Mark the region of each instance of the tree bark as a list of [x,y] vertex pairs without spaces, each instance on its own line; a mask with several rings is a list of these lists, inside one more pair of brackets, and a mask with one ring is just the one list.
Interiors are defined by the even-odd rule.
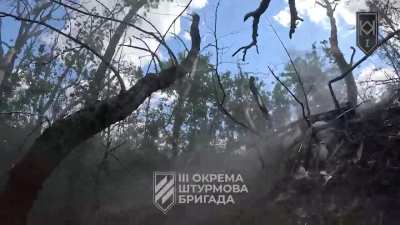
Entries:
[[128,116],[144,102],[146,98],[156,91],[167,88],[178,79],[183,77],[190,72],[199,53],[200,47],[200,36],[198,28],[200,16],[194,14],[190,31],[192,43],[192,47],[187,57],[179,65],[170,67],[162,71],[157,75],[149,75],[142,78],[131,88],[107,100],[100,101],[85,107],[81,110],[63,119],[56,121],[39,136],[23,158],[16,163],[9,171],[9,176],[4,189],[0,194],[0,220],[2,225],[25,225],[27,222],[28,215],[44,183],[60,163],[74,148],[102,130],[114,123],[124,119]]
[[175,157],[179,154],[179,140],[182,126],[184,122],[185,118],[185,114],[184,110],[185,108],[184,103],[186,96],[187,98],[188,91],[185,91],[184,86],[182,82],[181,81],[178,85],[177,89],[178,97],[176,105],[173,110],[174,120],[172,130],[172,136],[170,140],[172,148],[172,152]]
[[[331,28],[331,35],[329,41],[330,41],[331,53],[342,74],[346,72],[352,67],[346,60],[344,56],[339,47],[337,33],[336,18],[335,20],[334,13],[335,9],[333,8],[331,4],[328,0],[324,0],[325,5],[320,4],[327,10],[327,15],[329,19]],[[345,77],[346,90],[347,94],[347,99],[351,106],[357,105],[357,101],[358,93],[357,86],[353,75],[352,73]]]

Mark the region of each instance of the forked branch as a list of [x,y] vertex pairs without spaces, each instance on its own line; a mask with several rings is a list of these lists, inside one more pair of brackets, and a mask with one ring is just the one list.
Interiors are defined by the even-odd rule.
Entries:
[[260,4],[257,9],[251,12],[247,13],[244,17],[245,22],[248,18],[253,17],[252,34],[252,42],[249,44],[245,46],[241,47],[234,52],[232,56],[234,56],[240,52],[242,50],[243,54],[242,60],[245,61],[245,58],[248,50],[254,46],[256,47],[257,54],[258,52],[257,41],[258,33],[258,29],[260,18],[262,15],[267,9],[271,0],[261,0]]

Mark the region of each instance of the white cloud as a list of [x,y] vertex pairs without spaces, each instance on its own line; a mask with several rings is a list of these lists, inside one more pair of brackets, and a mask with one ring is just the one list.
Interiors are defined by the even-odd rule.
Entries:
[[289,7],[284,8],[286,9],[280,11],[278,14],[273,17],[276,21],[278,21],[281,25],[285,27],[289,27],[290,25],[290,18]]
[[377,68],[374,64],[370,64],[363,69],[358,77],[356,81],[357,83],[359,93],[362,98],[371,99],[377,100],[385,93],[386,87],[385,85],[377,85],[375,81],[382,81],[393,78],[396,78],[395,71],[391,68]]
[[361,71],[361,72],[358,78],[359,81],[378,80],[380,81],[385,80],[389,78],[394,78],[395,76],[395,71],[391,68],[378,68],[374,65],[372,64],[367,66]]
[[189,32],[186,31],[182,33],[184,34],[182,35],[184,39],[190,41],[191,40],[191,36],[190,36]]
[[[181,13],[184,8],[189,2],[189,0],[176,0],[172,1],[159,1],[157,8],[151,8],[148,10],[143,7],[139,9],[138,14],[143,16],[154,25],[161,34],[165,33],[173,22],[176,17]],[[122,56],[121,60],[127,62],[140,66],[147,64],[151,58],[150,53],[140,50],[128,47],[124,47],[121,52]],[[148,48],[143,43],[135,39],[129,40],[129,37],[135,36],[139,37],[147,43],[151,51],[155,51],[159,43],[155,39],[143,36],[141,32],[129,26],[126,32],[126,39],[119,44],[130,44],[144,48]],[[172,37],[171,32],[177,34],[181,33],[182,29],[181,21],[182,17],[187,17],[190,11],[200,9],[206,6],[208,0],[193,0],[188,10],[179,18],[175,21],[166,37],[167,40]],[[89,10],[90,10],[96,7],[97,11],[101,13],[104,9],[104,6],[112,10],[117,4],[122,4],[122,0],[99,0],[97,1],[82,1],[81,4]],[[151,25],[144,21],[138,21],[137,25],[146,31],[155,32],[155,31]],[[71,34],[77,34],[78,29],[73,22],[72,27],[65,30],[68,34],[71,29]],[[121,20],[127,13],[129,9],[127,8],[117,15],[115,17]],[[78,20],[82,22],[89,19],[85,16],[81,16]],[[184,33],[184,38],[186,39],[190,38],[190,35]],[[160,59],[164,59],[163,54],[158,51]],[[113,26],[114,30],[119,24],[114,22]],[[65,40],[61,40],[60,45],[65,44]],[[107,39],[104,44],[106,47],[109,40]],[[126,84],[128,79],[124,79]],[[96,59],[98,63],[100,59]],[[54,38],[48,38],[47,40]]]
[[205,7],[205,6],[208,2],[208,0],[194,0],[191,5],[191,7],[196,8],[194,9],[199,9]]
[[360,0],[358,1],[340,1],[339,5],[337,7],[336,12],[335,10],[336,17],[341,17],[339,18],[343,19],[346,24],[355,26],[356,24],[356,12],[359,11],[367,10],[368,8],[366,4],[366,0]]

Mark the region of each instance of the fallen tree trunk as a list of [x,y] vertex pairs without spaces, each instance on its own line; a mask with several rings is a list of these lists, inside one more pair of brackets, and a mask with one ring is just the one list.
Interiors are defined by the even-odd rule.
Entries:
[[141,79],[131,88],[107,100],[95,103],[65,118],[55,122],[38,137],[25,156],[20,160],[11,168],[5,188],[0,194],[0,220],[2,225],[22,225],[26,224],[28,215],[32,207],[43,184],[60,163],[71,152],[73,148],[77,146],[114,123],[122,120],[128,116],[135,110],[154,92],[167,88],[178,79],[183,77],[192,70],[199,53],[200,47],[200,37],[198,28],[199,20],[199,15],[193,15],[193,19],[190,32],[192,43],[192,47],[187,57],[180,64],[161,71],[158,75],[148,75]]

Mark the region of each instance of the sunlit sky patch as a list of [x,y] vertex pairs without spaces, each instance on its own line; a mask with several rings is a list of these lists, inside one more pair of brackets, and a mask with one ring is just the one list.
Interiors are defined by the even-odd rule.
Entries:
[[[246,61],[241,65],[244,71],[259,73],[259,79],[268,81],[264,74],[268,65],[278,71],[282,70],[288,59],[270,27],[270,23],[274,26],[280,36],[294,58],[310,50],[313,43],[319,46],[320,41],[328,39],[330,34],[328,19],[325,10],[313,0],[296,0],[297,8],[304,21],[300,23],[292,40],[288,36],[289,10],[286,0],[272,1],[267,11],[261,18],[259,29],[259,55],[254,48],[248,51]],[[237,70],[236,62],[241,62],[242,54],[232,57],[232,53],[242,46],[251,42],[251,19],[243,23],[243,15],[257,8],[259,1],[255,0],[248,1],[238,0],[221,0],[218,15],[217,34],[219,38],[219,44],[222,49],[220,53],[221,70]],[[190,46],[190,36],[188,32],[190,24],[190,12],[197,12],[201,17],[201,24],[200,28],[203,46],[213,42],[213,29],[217,0],[193,0],[189,9],[172,27],[170,31],[181,36],[186,43]],[[334,14],[338,22],[340,47],[347,58],[350,58],[351,53],[350,46],[356,46],[355,26],[355,19],[356,11],[366,9],[365,0],[359,1],[351,1],[341,0]],[[146,13],[147,18],[159,29],[161,33],[165,33],[173,20],[183,9],[190,0],[176,0],[174,1],[160,1],[159,7]],[[131,61],[144,67],[149,61],[151,57],[140,58],[144,53],[131,48],[124,48],[122,53],[125,60]],[[9,41],[16,35],[15,23],[4,23],[1,32],[5,34]],[[355,71],[356,76],[365,68],[375,64],[384,66],[377,56],[373,56]],[[178,41],[174,39],[172,35],[168,33],[167,38],[168,42],[176,52],[185,50]],[[102,7],[95,1],[86,0],[82,2],[88,7]],[[146,41],[153,51],[159,44],[154,40],[148,39]],[[117,1],[115,0],[100,0],[105,6],[112,7]],[[137,35],[138,31],[129,28],[127,35]],[[141,27],[148,30],[152,30],[149,24],[141,23]],[[363,56],[362,51],[357,51],[355,61]],[[167,59],[167,54],[161,50],[160,54],[162,59]],[[204,53],[214,54],[214,49],[208,48]],[[139,13],[144,16],[145,10],[140,9]]]

